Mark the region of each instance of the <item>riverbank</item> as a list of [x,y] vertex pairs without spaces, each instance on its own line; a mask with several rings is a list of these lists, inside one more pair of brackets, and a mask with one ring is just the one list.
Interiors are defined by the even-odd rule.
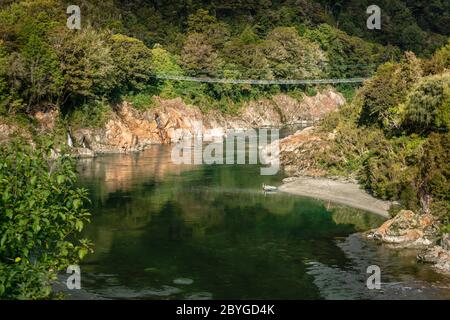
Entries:
[[388,210],[390,206],[390,202],[377,199],[373,197],[359,187],[357,183],[346,182],[324,178],[296,177],[294,181],[287,182],[278,188],[283,192],[335,202],[371,212],[387,218],[389,218]]
[[14,118],[0,119],[0,142],[6,142],[13,138],[20,136],[31,143],[34,136],[47,136],[54,144],[56,149],[60,149],[64,145],[69,147],[73,156],[83,158],[90,158],[99,154],[112,153],[124,153],[140,151],[144,150],[155,144],[169,144],[201,135],[205,141],[224,137],[229,130],[238,130],[266,127],[280,127],[291,125],[313,123],[324,118],[328,113],[337,111],[346,102],[342,94],[331,88],[326,88],[313,96],[291,97],[285,94],[278,94],[268,98],[248,101],[234,114],[228,114],[215,110],[204,111],[200,107],[185,103],[181,98],[169,99],[163,99],[157,96],[153,97],[154,105],[143,108],[135,108],[132,103],[125,101],[113,106],[102,114],[100,123],[91,123],[86,119],[69,118],[65,119],[58,108],[51,106],[45,107],[21,120],[24,124]]

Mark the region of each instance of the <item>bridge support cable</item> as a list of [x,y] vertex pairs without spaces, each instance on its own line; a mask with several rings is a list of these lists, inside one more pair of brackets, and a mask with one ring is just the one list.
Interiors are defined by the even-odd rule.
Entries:
[[185,76],[163,75],[154,75],[153,78],[164,80],[187,81],[191,82],[212,83],[235,84],[267,85],[281,85],[324,84],[356,83],[361,83],[368,79],[359,77],[357,78],[342,78],[320,79],[283,79],[265,80],[243,79],[216,78],[204,77],[191,77]]

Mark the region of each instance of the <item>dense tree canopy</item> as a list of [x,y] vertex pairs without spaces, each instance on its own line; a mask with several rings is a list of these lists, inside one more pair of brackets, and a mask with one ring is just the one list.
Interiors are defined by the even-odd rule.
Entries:
[[[145,92],[172,91],[178,84],[154,80],[154,74],[166,72],[167,60],[160,65],[161,51],[154,51],[160,57],[152,58],[152,49],[159,48],[166,51],[179,75],[264,79],[368,76],[383,62],[400,59],[400,50],[413,50],[418,56],[427,55],[446,41],[447,28],[442,27],[449,18],[449,5],[444,1],[414,3],[410,1],[381,1],[380,6],[383,10],[383,32],[369,31],[365,27],[367,1],[350,0],[343,3],[328,0],[274,1],[261,0],[205,1],[200,0],[182,1],[161,1],[81,0],[82,30],[68,30],[65,26],[67,16],[65,10],[69,2],[62,0],[24,0],[20,1],[3,1],[0,7],[0,82],[1,111],[32,112],[35,107],[44,104],[54,104],[66,109],[95,100]],[[275,88],[235,86],[232,93],[213,86],[197,85],[196,95],[186,94],[186,98],[204,96],[196,102],[221,100],[224,94],[236,102],[243,98],[255,97],[289,88]],[[435,54],[435,68],[447,63]]]

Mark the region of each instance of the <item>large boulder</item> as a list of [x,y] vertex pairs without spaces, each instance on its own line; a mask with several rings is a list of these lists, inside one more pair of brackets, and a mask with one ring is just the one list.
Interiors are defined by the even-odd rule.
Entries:
[[419,261],[426,263],[431,263],[439,271],[445,273],[450,274],[450,237],[449,233],[445,233],[440,241],[440,245],[436,245],[428,248],[419,253],[417,257]]
[[404,247],[419,247],[428,246],[434,243],[438,237],[439,229],[439,224],[435,217],[430,214],[419,214],[409,210],[402,210],[393,218],[387,221],[378,228],[369,233],[368,237],[386,243]]

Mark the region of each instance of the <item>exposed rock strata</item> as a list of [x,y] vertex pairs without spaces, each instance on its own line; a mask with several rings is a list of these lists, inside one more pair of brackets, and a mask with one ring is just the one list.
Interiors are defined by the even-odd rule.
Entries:
[[368,238],[377,240],[397,248],[410,247],[414,247],[423,248],[422,252],[416,258],[422,262],[431,263],[439,271],[446,273],[450,273],[450,252],[449,235],[445,234],[439,242],[440,225],[435,217],[429,214],[420,214],[407,210],[402,210],[393,218],[387,221],[380,227],[368,233]]
[[77,147],[88,148],[97,153],[125,152],[142,150],[152,144],[171,143],[194,136],[202,136],[204,140],[209,140],[224,136],[229,129],[244,129],[268,126],[277,126],[296,123],[303,120],[318,120],[328,113],[336,110],[346,101],[341,95],[331,90],[327,90],[312,97],[304,97],[302,101],[298,101],[286,95],[278,95],[273,98],[250,102],[242,109],[240,114],[235,116],[226,116],[216,111],[202,113],[199,108],[185,104],[180,98],[170,100],[156,99],[157,107],[141,112],[133,108],[131,104],[125,102],[119,106],[103,128],[94,129],[90,128],[77,129],[73,133],[73,139]]
[[439,245],[430,246],[421,252],[418,256],[418,260],[425,263],[431,263],[437,270],[450,275],[450,234],[446,233],[442,238]]
[[[315,127],[311,127],[297,131],[296,133],[280,140],[279,143],[279,154],[273,155],[279,157],[280,162],[283,166],[286,173],[292,176],[303,176],[318,177],[323,176],[327,173],[317,163],[316,155],[329,147],[330,141],[331,138],[321,133],[319,133]],[[271,148],[270,144],[267,148]]]
[[437,239],[435,238],[439,231],[439,225],[434,216],[430,214],[419,214],[409,210],[402,210],[393,218],[387,221],[381,226],[369,234],[369,237],[389,244],[402,246],[415,247],[420,247],[432,245]]

